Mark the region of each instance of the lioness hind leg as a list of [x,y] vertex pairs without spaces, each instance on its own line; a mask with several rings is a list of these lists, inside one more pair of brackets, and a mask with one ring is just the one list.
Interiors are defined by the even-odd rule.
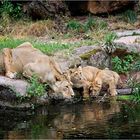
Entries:
[[15,73],[12,67],[12,56],[11,49],[7,48],[4,48],[3,50],[4,58],[5,72],[6,74],[5,75],[10,78],[15,78],[16,74],[16,71]]

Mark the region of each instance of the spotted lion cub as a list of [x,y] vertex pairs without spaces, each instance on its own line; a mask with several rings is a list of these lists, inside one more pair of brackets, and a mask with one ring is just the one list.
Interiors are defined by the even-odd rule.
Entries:
[[91,96],[95,96],[95,97],[99,95],[100,92],[103,85],[104,84],[105,84],[109,85],[109,89],[108,89],[110,93],[111,96],[116,96],[117,94],[116,88],[117,84],[121,83],[119,84],[123,83],[122,82],[119,75],[115,72],[108,69],[104,69],[104,70],[97,71],[99,72],[97,73],[95,78],[91,85],[89,91],[90,89],[90,94]]

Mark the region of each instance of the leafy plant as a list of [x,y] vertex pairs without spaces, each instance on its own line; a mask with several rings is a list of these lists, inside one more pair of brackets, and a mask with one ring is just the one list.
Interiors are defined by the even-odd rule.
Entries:
[[33,75],[29,80],[30,85],[31,86],[27,87],[27,92],[29,97],[39,97],[43,95],[46,91],[45,90],[45,85],[43,85],[43,84],[39,82],[39,78],[35,75]]
[[13,18],[17,19],[22,17],[23,13],[22,12],[21,5],[18,3],[17,2],[14,6],[9,0],[3,0],[2,2],[1,0],[0,12],[3,17],[7,15],[12,18]]
[[137,18],[137,16],[136,12],[131,10],[128,10],[124,12],[123,17],[125,21],[132,23],[136,22]]
[[121,59],[117,56],[113,58],[112,59],[113,66],[113,70],[119,73],[125,73],[131,70],[133,64],[131,63],[134,61],[134,57],[131,55],[127,55],[122,59]]
[[137,60],[133,66],[133,70],[138,71],[140,71],[140,59],[138,60]]

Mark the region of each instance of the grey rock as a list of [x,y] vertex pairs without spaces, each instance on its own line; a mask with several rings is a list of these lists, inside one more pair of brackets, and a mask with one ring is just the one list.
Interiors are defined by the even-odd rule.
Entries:
[[131,36],[136,35],[140,35],[140,29],[135,29],[137,30],[129,30],[121,31],[117,31],[116,34],[120,39],[120,37]]
[[110,59],[108,55],[103,51],[99,52],[98,52],[90,57],[88,63],[88,64],[102,69],[107,68],[111,67],[110,66]]
[[122,37],[118,39],[114,40],[114,43],[117,48],[117,49],[126,50],[127,53],[140,53],[140,35],[136,35],[138,36],[130,36]]

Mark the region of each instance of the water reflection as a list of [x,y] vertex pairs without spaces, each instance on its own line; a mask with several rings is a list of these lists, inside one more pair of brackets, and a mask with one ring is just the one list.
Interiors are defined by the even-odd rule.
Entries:
[[[0,127],[0,138],[11,139],[51,139],[74,138],[129,138],[140,138],[140,111],[139,113],[140,105],[134,106],[111,100],[113,101],[106,103],[98,103],[94,102],[90,103],[81,103],[73,105],[64,105],[66,106],[58,105],[56,106],[52,105],[48,107],[39,108],[36,112],[24,112],[24,115],[20,112],[16,113],[11,113],[6,115],[7,112],[4,113],[0,112],[0,120],[1,118]],[[7,119],[4,117],[7,116]]]

